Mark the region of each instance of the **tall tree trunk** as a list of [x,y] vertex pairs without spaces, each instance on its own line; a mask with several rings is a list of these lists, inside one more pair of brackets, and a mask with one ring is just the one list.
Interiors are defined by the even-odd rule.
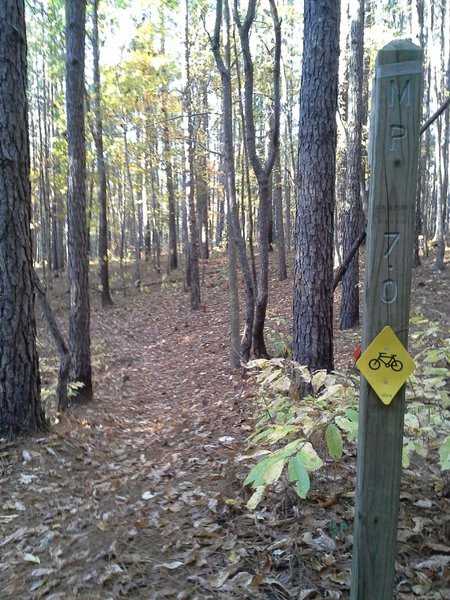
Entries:
[[[230,364],[232,368],[237,368],[240,364],[240,322],[239,299],[237,265],[237,256],[236,245],[232,231],[231,219],[228,219],[228,279],[230,303]],[[230,205],[229,198],[227,198],[228,210],[228,214],[230,214]],[[227,187],[227,196],[229,191]]]
[[[363,67],[364,39],[364,0],[360,0],[351,22],[350,41],[349,76],[347,142],[346,175],[345,180],[345,201],[343,231],[343,257],[345,261],[364,225],[364,217],[361,200],[362,150],[362,143],[361,138],[363,118]],[[357,252],[351,262],[342,280],[342,295],[340,317],[340,326],[342,330],[354,327],[359,324],[359,253]]]
[[109,277],[108,236],[107,209],[107,185],[105,164],[103,146],[103,129],[100,104],[101,100],[101,89],[99,59],[98,5],[100,0],[93,0],[93,38],[92,42],[93,48],[94,86],[93,105],[95,122],[93,129],[93,136],[96,149],[98,184],[99,224],[98,255],[99,253],[99,273],[101,292],[101,300],[103,308],[108,308],[113,304],[110,292]]
[[30,160],[27,115],[27,55],[24,1],[8,0],[0,4],[0,71],[1,75],[0,96],[0,383],[0,436],[14,436],[32,433],[46,429],[46,422],[40,399],[40,382],[36,336],[32,266],[32,249],[30,225],[31,215]]
[[200,258],[205,259],[209,259],[209,237],[208,216],[209,196],[208,173],[207,146],[208,148],[208,125],[209,127],[208,110],[207,83],[202,81],[201,88],[202,113],[200,116],[200,129],[199,133],[202,137],[202,146],[199,153],[197,161],[198,168],[197,171],[197,208],[199,231],[199,240]]
[[66,94],[69,170],[67,206],[68,241],[68,269],[70,290],[69,347],[71,355],[70,381],[83,385],[77,391],[77,400],[90,401],[93,397],[90,346],[90,318],[88,246],[86,216],[86,184],[85,115],[84,104],[85,26],[86,6],[84,1],[74,0],[66,0]]
[[141,281],[140,258],[138,223],[134,189],[133,180],[131,175],[131,171],[129,149],[127,130],[127,126],[124,122],[124,137],[125,159],[125,163],[128,187],[130,196],[131,213],[130,217],[131,223],[131,237],[134,250],[134,272],[133,276],[136,287],[140,287]]
[[[247,237],[250,254],[250,258],[255,294],[256,296],[258,283],[254,245],[254,226],[252,188],[250,178],[250,167],[248,153],[247,136],[245,124],[245,117],[244,104],[242,96],[241,74],[240,71],[239,61],[236,57],[236,76],[238,96],[239,113],[242,126],[242,136],[244,144],[242,175],[242,209],[245,210],[243,202],[246,189],[247,201],[248,226]],[[238,51],[235,37],[233,34],[235,56],[238,57]],[[244,240],[246,239],[244,232]]]
[[281,170],[281,164],[280,153],[278,153],[273,173],[273,180],[272,191],[276,217],[276,227],[278,251],[279,280],[283,281],[287,279],[284,227],[283,216],[282,183]]
[[167,110],[164,102],[167,95],[163,95],[163,102],[162,111],[164,119],[163,130],[163,153],[168,199],[169,251],[169,269],[173,270],[178,268],[177,239],[176,212],[176,201],[174,185],[169,130]]
[[[436,225],[434,239],[436,250],[434,269],[440,271],[444,269],[445,250],[446,246],[445,235],[449,197],[449,153],[450,121],[450,109],[448,108],[437,122],[437,142],[436,153],[438,157],[439,171],[437,188]],[[450,92],[450,61],[449,42],[447,38],[450,24],[450,12],[445,1],[439,5],[440,37],[440,45],[441,49],[440,66],[441,78],[436,77],[437,97],[441,105],[445,98],[445,89],[447,94]]]
[[279,145],[280,109],[280,70],[281,48],[281,25],[274,0],[269,0],[275,40],[273,70],[273,116],[269,133],[269,146],[268,155],[264,165],[260,162],[256,148],[256,133],[253,100],[254,75],[253,70],[253,63],[250,50],[249,31],[254,21],[256,8],[256,0],[249,0],[245,22],[241,22],[238,9],[238,0],[234,0],[234,17],[239,33],[243,54],[245,81],[244,86],[245,108],[245,125],[247,137],[248,154],[258,183],[259,197],[259,273],[253,332],[253,352],[256,357],[264,357],[268,356],[264,338],[264,329],[268,299],[269,259],[269,212],[271,204],[270,200],[270,179]]
[[340,3],[336,0],[304,0],[304,33],[299,133],[297,210],[296,227],[296,251],[294,285],[293,358],[311,369],[333,369],[333,293],[332,289],[333,273],[333,220],[334,216],[337,88],[338,73]]
[[195,179],[194,156],[194,128],[192,112],[192,86],[190,73],[191,69],[190,61],[189,36],[189,0],[186,0],[185,7],[185,55],[186,85],[184,93],[185,99],[185,107],[187,115],[186,165],[186,191],[188,218],[188,250],[189,272],[189,283],[191,299],[191,306],[192,310],[200,310],[199,251],[198,232],[195,202]]
[[[214,34],[212,41],[212,51],[221,77],[222,91],[224,159],[225,181],[229,203],[229,223],[237,251],[243,275],[246,295],[246,312],[244,330],[241,340],[240,352],[242,360],[246,362],[250,358],[254,317],[254,308],[255,302],[253,280],[247,255],[245,244],[240,225],[236,197],[236,189],[233,138],[232,91],[230,65],[231,61],[230,54],[230,20],[227,0],[225,0],[225,11],[221,0],[217,0],[216,7],[216,16]],[[223,13],[225,24],[225,61],[220,51],[220,35]]]

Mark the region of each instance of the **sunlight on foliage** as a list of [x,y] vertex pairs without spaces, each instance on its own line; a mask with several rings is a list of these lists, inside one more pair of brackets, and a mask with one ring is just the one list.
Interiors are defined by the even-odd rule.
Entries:
[[[310,374],[308,369],[291,360],[278,358],[270,360],[261,359],[250,362],[246,367],[259,370],[256,380],[259,387],[258,411],[255,430],[247,439],[248,448],[263,447],[266,455],[250,471],[243,484],[252,486],[254,492],[246,506],[251,509],[256,508],[263,498],[268,488],[278,482],[284,473],[299,497],[305,500],[310,489],[310,474],[324,467],[328,459],[339,461],[344,453],[344,439],[351,442],[356,438],[358,417],[354,382],[337,373],[329,374],[323,370]],[[328,447],[329,457],[321,457],[322,447]],[[261,453],[257,450],[244,459],[260,457]],[[323,445],[317,439],[325,440]]]
[[[253,510],[261,502],[270,487],[281,481],[288,482],[300,498],[307,499],[311,484],[310,474],[330,464],[338,464],[347,453],[354,453],[358,430],[358,411],[359,377],[354,374],[327,373],[324,369],[311,374],[307,368],[289,359],[256,359],[247,364],[248,369],[255,372],[258,389],[258,404],[254,430],[247,438],[248,451],[240,460],[260,460],[251,469],[243,483],[255,490],[246,506]],[[403,468],[409,468],[414,456],[436,462],[442,471],[450,470],[450,420],[447,413],[450,403],[449,385],[450,375],[450,337],[442,332],[439,325],[420,317],[412,317],[413,329],[410,346],[418,368],[407,385],[403,454]]]

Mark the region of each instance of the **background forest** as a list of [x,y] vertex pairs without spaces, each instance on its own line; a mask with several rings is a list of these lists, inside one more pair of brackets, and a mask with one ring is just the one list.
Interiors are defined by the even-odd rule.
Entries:
[[[26,84],[0,96],[0,129],[5,129],[15,101],[28,109],[28,120],[19,121],[28,132],[30,189],[22,170],[14,187],[30,195],[14,206],[30,206],[30,215],[17,211],[16,222],[31,228],[29,266],[0,238],[0,382],[5,382],[0,399],[0,586],[3,598],[174,598],[178,600],[215,598],[348,598],[352,555],[359,380],[352,354],[359,344],[370,170],[369,125],[376,53],[393,39],[410,39],[424,49],[419,168],[417,189],[410,346],[418,367],[408,386],[394,598],[449,599],[450,529],[449,511],[450,427],[448,420],[450,358],[448,280],[450,97],[450,2],[417,0],[304,0],[26,0],[23,23],[18,2],[0,4],[0,36],[25,24],[28,51],[19,70]],[[9,285],[19,272],[25,274],[20,307]],[[0,68],[10,60],[5,50],[16,35],[0,39]],[[6,224],[14,213],[0,195],[1,217]],[[7,174],[9,159],[0,143],[0,171]]]
[[[200,266],[215,250],[227,247],[228,234],[235,243],[230,246],[230,287],[231,363],[236,366],[241,359],[268,356],[263,330],[268,303],[269,253],[276,250],[279,279],[286,279],[286,252],[296,248],[295,300],[293,326],[293,357],[311,368],[333,368],[332,304],[333,268],[341,266],[344,273],[339,325],[345,329],[359,323],[359,275],[357,249],[364,237],[369,171],[367,156],[369,97],[376,50],[392,39],[406,36],[418,42],[425,50],[423,124],[417,206],[415,265],[432,250],[436,269],[443,269],[448,213],[449,125],[448,98],[449,48],[449,8],[447,2],[356,2],[344,3],[334,17],[334,30],[324,41],[332,40],[322,72],[323,80],[316,90],[303,85],[303,110],[299,105],[302,67],[305,81],[313,81],[307,68],[318,49],[313,36],[305,39],[304,51],[314,50],[302,60],[303,15],[300,2],[250,2],[245,9],[237,3],[179,2],[125,3],[88,3],[86,20],[85,115],[77,116],[85,125],[86,173],[84,198],[88,235],[85,243],[90,260],[99,262],[99,280],[90,279],[100,292],[104,308],[111,304],[108,262],[118,264],[122,287],[126,285],[124,264],[132,262],[132,282],[141,286],[143,260],[164,276],[180,268],[195,311],[201,306]],[[64,2],[29,2],[29,84],[32,161],[33,227],[35,258],[47,286],[64,268],[66,257],[66,206],[69,141],[65,104],[72,100],[64,85],[66,52]],[[314,301],[327,307],[323,321],[307,341],[304,333],[317,316]],[[314,129],[321,132],[320,151],[303,152]],[[242,274],[245,291],[241,325],[237,284],[237,264]],[[309,261],[316,273],[307,285],[300,283]],[[324,194],[311,176],[323,170]],[[88,374],[78,370],[78,379],[89,389]],[[327,249],[324,261],[319,260],[321,243]],[[311,24],[319,19],[321,8],[311,15]],[[74,236],[78,247],[84,226]],[[79,121],[68,129],[80,130]]]

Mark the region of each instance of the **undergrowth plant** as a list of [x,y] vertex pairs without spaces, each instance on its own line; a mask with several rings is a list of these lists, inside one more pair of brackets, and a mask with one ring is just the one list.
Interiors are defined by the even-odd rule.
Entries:
[[[322,446],[326,446],[330,458],[337,462],[342,458],[344,451],[344,442],[353,442],[357,436],[358,416],[356,405],[355,380],[336,373],[330,374],[323,370],[310,374],[308,369],[289,359],[276,358],[271,360],[259,359],[248,363],[247,367],[260,369],[257,379],[259,389],[255,431],[246,440],[250,451],[242,459],[261,458],[252,469],[243,483],[253,488],[254,492],[247,504],[250,509],[256,508],[269,487],[277,482],[284,472],[300,498],[306,498],[310,487],[310,473],[324,467],[324,459],[320,456]],[[309,390],[303,395],[299,390]]]
[[[327,462],[339,463],[345,453],[345,447],[355,443],[358,430],[358,411],[359,377],[356,372],[349,375],[319,371],[312,373],[291,359],[276,358],[271,360],[261,359],[248,362],[247,369],[258,369],[257,382],[258,390],[255,429],[247,439],[248,452],[241,459],[259,459],[247,475],[244,484],[251,486],[253,493],[246,506],[251,509],[256,508],[269,488],[285,476],[301,499],[306,499],[310,488],[310,473],[322,469]],[[449,390],[450,374],[450,337],[443,332],[438,325],[420,317],[414,317],[410,320],[416,329],[411,336],[410,350],[418,367],[407,386],[403,457],[403,467],[409,468],[414,453],[431,460],[437,460],[442,471],[450,470],[450,420],[449,416],[450,398]]]

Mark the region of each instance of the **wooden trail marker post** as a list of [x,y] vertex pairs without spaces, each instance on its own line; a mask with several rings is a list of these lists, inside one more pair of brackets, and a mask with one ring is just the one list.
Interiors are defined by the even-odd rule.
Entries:
[[[413,250],[422,82],[422,49],[407,40],[396,40],[385,46],[378,53],[373,91],[369,159],[371,167],[365,285],[365,309],[363,328],[363,353],[358,363],[365,361],[366,370],[382,378],[374,383],[378,393],[370,386],[365,377],[361,377],[359,429],[351,600],[392,600],[393,596],[403,440],[405,393],[403,365],[407,344]],[[395,344],[404,346],[403,360],[399,363],[389,341],[396,336],[385,330],[379,346],[363,354],[385,326],[390,326],[398,338]],[[397,380],[399,384],[392,397],[383,395],[383,386],[391,389]]]

